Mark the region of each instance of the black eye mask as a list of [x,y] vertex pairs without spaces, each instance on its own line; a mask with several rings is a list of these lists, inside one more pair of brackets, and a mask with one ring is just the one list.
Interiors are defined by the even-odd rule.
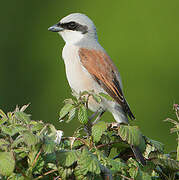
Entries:
[[74,31],[79,31],[83,33],[81,34],[84,34],[88,32],[87,29],[88,31],[88,27],[84,25],[79,24],[73,21],[66,23],[58,23],[57,25],[65,29],[66,29]]

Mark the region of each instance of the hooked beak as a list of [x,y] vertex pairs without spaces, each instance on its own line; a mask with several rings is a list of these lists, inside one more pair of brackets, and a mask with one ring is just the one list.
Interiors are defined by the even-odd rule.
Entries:
[[56,24],[48,28],[49,31],[56,32],[63,31],[65,29],[61,27],[60,26]]

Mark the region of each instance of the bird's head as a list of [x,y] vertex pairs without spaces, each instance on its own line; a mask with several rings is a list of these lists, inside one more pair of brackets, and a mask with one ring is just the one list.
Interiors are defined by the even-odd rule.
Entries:
[[73,13],[63,18],[56,24],[50,27],[48,30],[54,32],[58,32],[62,37],[66,43],[70,43],[73,44],[77,43],[83,39],[97,39],[96,28],[94,24],[91,20],[91,19],[86,16],[86,15],[79,13]]

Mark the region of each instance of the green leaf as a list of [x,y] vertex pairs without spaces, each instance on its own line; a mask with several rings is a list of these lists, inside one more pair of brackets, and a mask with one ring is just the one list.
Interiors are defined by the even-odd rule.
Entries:
[[7,149],[10,144],[9,142],[4,139],[0,139],[0,149],[6,151],[7,151]]
[[103,93],[99,93],[99,95],[107,100],[111,101],[115,101],[114,100],[110,95]]
[[49,137],[45,137],[44,143],[43,143],[42,147],[45,153],[48,153],[46,154],[54,152],[56,144],[55,143],[53,138]]
[[98,123],[94,125],[93,124],[92,131],[92,135],[94,142],[99,142],[103,133],[107,128],[107,124],[103,121],[102,121]]
[[84,105],[80,105],[79,107],[78,114],[78,121],[79,119],[80,123],[85,124],[88,122],[88,118],[87,111],[86,107]]
[[64,102],[66,104],[74,104],[74,103],[73,99],[65,99]]
[[127,162],[127,164],[129,168],[129,170],[128,171],[131,177],[136,179],[137,176],[139,172],[139,163],[138,165],[137,161],[133,160],[135,159],[129,158]]
[[74,119],[76,112],[76,108],[72,108],[69,113],[68,116],[68,120],[66,122],[68,123],[72,120]]
[[98,95],[93,93],[92,95],[94,99],[97,103],[100,103],[101,101],[101,97]]
[[4,126],[1,127],[1,129],[3,133],[8,135],[13,136],[14,134],[13,130],[15,130],[11,127],[13,126],[8,126],[8,127],[4,125]]
[[56,157],[58,164],[59,165],[63,167],[69,167],[77,161],[79,157],[78,157],[80,154],[80,152],[75,150],[60,150],[62,151],[57,151],[56,153]]
[[145,137],[147,143],[151,145],[153,148],[154,146],[154,151],[156,151],[163,152],[164,148],[164,144],[163,144],[160,142],[150,139],[147,137]]
[[9,120],[8,119],[7,117],[4,117],[0,119],[0,125],[1,125]]
[[27,180],[25,178],[22,174],[18,173],[19,174],[16,173],[12,173],[8,178],[8,180]]
[[118,130],[118,133],[120,137],[121,137],[123,141],[127,141],[128,143],[129,144],[134,146],[138,146],[142,152],[143,150],[144,152],[145,146],[145,142],[142,134],[138,128],[137,126],[121,125],[120,126]]
[[158,164],[165,167],[166,168],[172,171],[177,172],[179,169],[179,161],[174,160],[169,158],[168,155],[162,154],[157,152],[154,152],[150,153],[149,159],[150,158],[151,158],[153,163]]
[[138,180],[153,180],[153,179],[147,172],[139,171],[139,176],[135,179]]
[[81,174],[85,175],[89,172],[96,174],[100,174],[101,172],[101,165],[96,156],[94,155],[85,148],[84,150],[83,148],[83,151],[78,161],[79,167],[80,165],[80,170]]
[[23,112],[19,111],[18,111],[14,113],[16,119],[23,122],[28,123],[30,123],[30,115],[27,114]]
[[85,91],[81,92],[80,91],[80,96],[89,95],[91,94],[91,92]]
[[18,133],[24,131],[28,129],[25,127],[25,126],[17,124],[12,124],[14,125],[6,126],[5,125],[1,127],[3,133],[7,134],[11,136],[13,136]]
[[74,106],[73,104],[65,104],[61,110],[60,109],[59,117],[60,115],[59,119],[61,119],[65,117],[71,110]]
[[20,143],[24,142],[24,140],[22,136],[21,135],[19,136],[15,139],[11,145],[11,148],[13,148],[17,147]]
[[8,176],[12,174],[14,170],[15,165],[15,161],[13,157],[13,153],[11,152],[0,152],[0,174],[4,176]]
[[31,121],[30,124],[31,131],[39,131],[44,127],[44,123],[42,121],[36,122],[38,121]]
[[110,169],[113,173],[122,172],[126,167],[127,169],[127,165],[125,163],[121,162],[121,160],[120,159],[116,159],[114,160],[110,159],[109,162],[110,167],[111,165],[111,169]]
[[0,116],[3,118],[7,118],[6,114],[0,109]]
[[29,146],[36,145],[39,141],[39,140],[38,136],[35,135],[29,131],[26,131],[22,133],[22,136],[24,140],[24,143],[28,145]]
[[72,175],[73,171],[71,168],[68,168],[58,167],[58,171],[61,178],[61,179],[66,180],[71,179],[70,176]]

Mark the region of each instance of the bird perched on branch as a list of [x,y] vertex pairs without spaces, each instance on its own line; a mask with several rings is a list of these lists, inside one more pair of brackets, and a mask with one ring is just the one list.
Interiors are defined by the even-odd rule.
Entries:
[[[122,84],[120,76],[118,71],[111,59],[101,45],[99,44],[97,36],[96,28],[93,22],[86,15],[79,13],[73,13],[63,18],[56,24],[50,27],[48,30],[53,32],[57,32],[61,35],[65,42],[62,54],[65,64],[66,73],[67,79],[71,88],[77,93],[85,91],[89,91],[93,90],[96,94],[100,93],[104,93],[112,97],[115,101],[110,101],[104,98],[98,104],[91,96],[88,102],[88,106],[91,111],[96,112],[100,110],[100,115],[107,110],[112,113],[115,120],[119,123],[123,123],[128,124],[128,117],[135,119],[125,98],[122,89]],[[141,156],[141,161],[144,161]]]

